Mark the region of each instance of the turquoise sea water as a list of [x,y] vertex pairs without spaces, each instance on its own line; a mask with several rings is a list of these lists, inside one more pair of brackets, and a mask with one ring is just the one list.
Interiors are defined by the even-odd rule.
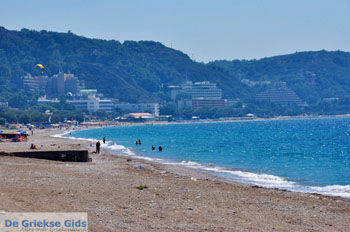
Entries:
[[[231,122],[153,125],[125,126],[77,131],[70,136],[77,138],[102,139],[105,135],[108,141],[107,146],[112,150],[130,156],[139,156],[151,158],[160,162],[182,165],[207,171],[237,181],[268,187],[275,187],[306,192],[316,192],[329,195],[336,195],[350,198],[350,118],[328,118],[326,119],[305,119],[262,121]],[[142,140],[142,145],[134,144],[137,139]],[[164,148],[161,153],[157,149],[160,144]],[[151,145],[156,146],[156,151],[152,151]]]

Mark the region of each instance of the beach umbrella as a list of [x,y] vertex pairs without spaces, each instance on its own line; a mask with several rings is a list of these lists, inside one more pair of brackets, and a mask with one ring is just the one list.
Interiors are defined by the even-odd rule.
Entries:
[[22,130],[19,130],[15,132],[19,132],[21,134],[27,134],[27,132]]

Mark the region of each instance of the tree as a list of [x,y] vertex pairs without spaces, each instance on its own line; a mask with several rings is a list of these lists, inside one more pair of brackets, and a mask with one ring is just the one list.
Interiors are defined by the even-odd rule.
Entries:
[[180,116],[186,119],[191,119],[193,115],[193,110],[191,108],[187,107],[183,108],[180,112]]
[[177,106],[175,102],[170,102],[166,103],[167,104],[161,106],[160,109],[160,115],[174,115],[172,116],[178,115],[178,113]]

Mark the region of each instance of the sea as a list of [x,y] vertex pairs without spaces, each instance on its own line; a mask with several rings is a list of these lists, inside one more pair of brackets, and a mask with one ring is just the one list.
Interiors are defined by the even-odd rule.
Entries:
[[[166,164],[183,166],[196,169],[238,182],[265,187],[284,189],[301,192],[309,192],[341,197],[350,198],[350,118],[319,118],[311,119],[270,120],[254,121],[215,122],[142,125],[107,127],[73,132],[64,136],[76,139],[88,139],[94,147],[96,141],[106,137],[107,142],[103,146],[118,154],[150,160]],[[162,146],[163,150],[158,152],[158,146]],[[140,139],[141,145],[135,143]],[[153,145],[156,150],[151,150]]]

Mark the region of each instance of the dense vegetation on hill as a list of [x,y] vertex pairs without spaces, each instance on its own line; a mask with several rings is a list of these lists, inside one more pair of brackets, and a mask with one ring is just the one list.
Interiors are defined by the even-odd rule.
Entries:
[[340,51],[330,52],[322,51],[314,52],[298,52],[293,54],[248,61],[244,60],[222,61],[211,62],[210,64],[219,66],[242,79],[247,79],[251,81],[263,81],[267,80],[275,82],[280,81],[287,82],[287,85],[292,89],[305,101],[310,104],[316,103],[325,98],[345,98],[350,97],[350,53]]
[[[255,60],[214,61],[207,64],[195,62],[182,52],[167,47],[158,42],[148,41],[127,41],[123,43],[113,40],[90,39],[70,33],[61,33],[23,29],[19,31],[11,31],[0,26],[0,101],[8,101],[11,107],[28,110],[21,114],[16,111],[0,109],[0,116],[7,121],[32,121],[41,117],[48,118],[44,115],[45,109],[50,109],[58,117],[53,117],[52,121],[59,121],[66,117],[82,119],[83,112],[76,111],[65,104],[63,99],[59,105],[39,106],[36,103],[37,96],[44,94],[24,91],[20,87],[20,77],[28,73],[35,75],[41,75],[41,70],[35,66],[38,62],[45,66],[44,74],[50,76],[60,71],[73,73],[86,83],[86,88],[95,88],[106,96],[116,98],[126,102],[149,102],[154,101],[162,103],[161,112],[165,114],[171,114],[186,118],[194,116],[217,118],[218,117],[243,116],[249,113],[254,113],[260,116],[269,117],[279,115],[319,114],[337,114],[350,113],[350,53],[338,51],[299,52],[293,54]],[[194,111],[189,109],[177,110],[174,102],[169,102],[170,98],[167,85],[178,84],[187,79],[193,81],[210,81],[215,83],[223,89],[224,97],[231,99],[240,98],[239,102],[234,106],[223,109],[213,109],[205,108]],[[274,83],[279,81],[286,82],[308,106],[304,107],[296,106],[284,106],[272,103],[255,102],[254,98],[255,94],[272,87]],[[324,98],[339,98],[339,101],[324,101]],[[268,80],[271,84],[262,83]],[[122,112],[115,112],[116,116]]]
[[19,31],[10,31],[0,27],[0,77],[8,79],[16,83],[20,77],[27,73],[38,74],[39,70],[34,64],[40,63],[45,66],[45,74],[50,75],[56,74],[60,70],[66,72],[70,71],[86,82],[87,88],[96,88],[106,96],[117,98],[123,101],[135,102],[140,101],[159,101],[167,98],[164,87],[168,84],[177,84],[187,79],[197,81],[209,80],[217,83],[223,90],[226,97],[231,98],[242,96],[249,96],[247,88],[233,75],[216,66],[210,66],[192,61],[188,56],[179,51],[167,47],[158,42],[148,41],[126,41],[122,43],[113,40],[109,41],[97,39],[90,39],[70,33],[60,33],[44,31],[39,32],[26,29]]

